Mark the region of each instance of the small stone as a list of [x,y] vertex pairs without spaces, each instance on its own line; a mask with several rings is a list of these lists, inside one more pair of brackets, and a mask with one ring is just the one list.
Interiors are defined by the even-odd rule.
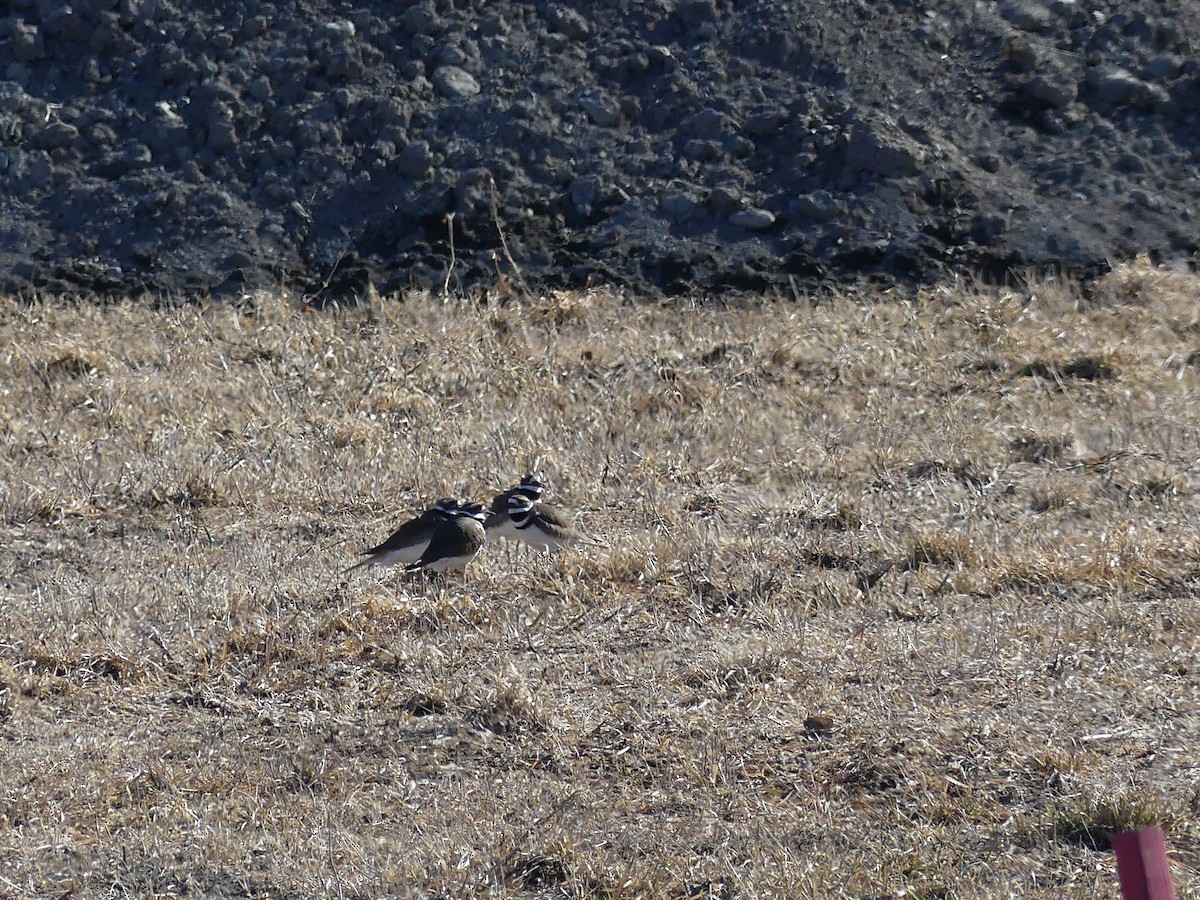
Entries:
[[406,30],[413,34],[428,34],[434,30],[439,21],[439,17],[433,3],[429,0],[425,0],[410,7],[400,16],[400,22]]
[[717,16],[717,10],[714,0],[683,0],[677,4],[671,4],[677,7],[677,13],[685,24],[692,26],[698,25]]
[[401,174],[414,179],[423,178],[428,174],[433,164],[432,152],[428,141],[415,141],[408,144],[397,158],[396,165]]
[[619,106],[610,99],[606,97],[594,95],[586,95],[579,100],[581,107],[593,123],[601,127],[613,127],[619,124],[621,120],[621,114]]
[[999,171],[1001,164],[1001,160],[998,155],[991,153],[980,153],[974,159],[975,163],[983,170],[993,174]]
[[1069,20],[1079,11],[1079,5],[1077,0],[1049,0],[1047,6],[1050,11],[1061,18]]
[[1086,84],[1094,96],[1102,103],[1114,106],[1124,105],[1151,106],[1166,99],[1166,94],[1159,87],[1150,85],[1135,76],[1126,69],[1115,66],[1099,65],[1090,70],[1086,77]]
[[1145,161],[1141,155],[1127,151],[1123,151],[1119,156],[1116,163],[1117,168],[1122,171],[1140,174],[1146,171]]
[[1179,56],[1172,54],[1162,54],[1151,59],[1142,70],[1146,79],[1157,81],[1168,80],[1177,76],[1181,71],[1184,65],[1184,60]]
[[355,36],[356,32],[356,27],[352,21],[348,20],[336,20],[324,23],[317,29],[317,36],[335,40],[346,40]]
[[770,211],[759,208],[748,208],[734,213],[729,216],[730,223],[738,227],[756,231],[769,228],[775,224],[777,218]]
[[698,161],[707,161],[715,158],[720,154],[721,144],[710,140],[690,139],[684,144],[683,153],[687,158]]
[[434,70],[432,78],[433,85],[440,95],[449,99],[467,99],[480,93],[481,87],[477,80],[469,73],[462,69],[455,66],[441,66]]
[[786,121],[786,117],[783,113],[775,111],[756,114],[752,117],[742,126],[742,131],[747,134],[758,137],[766,137],[776,134]]
[[662,210],[672,221],[679,222],[691,217],[700,206],[699,198],[694,191],[687,188],[673,190],[661,198],[659,205]]
[[242,26],[242,35],[246,38],[253,39],[265,33],[269,27],[268,18],[261,16],[254,16],[244,20]]
[[598,179],[593,176],[586,176],[573,180],[569,190],[569,196],[573,206],[580,215],[587,216],[591,215],[593,207],[602,188]]
[[210,125],[208,131],[207,145],[214,150],[221,152],[231,149],[237,145],[236,131],[232,123],[228,121],[217,121]]
[[724,145],[727,152],[736,158],[742,158],[750,155],[755,151],[756,147],[753,141],[740,135],[732,135],[725,139]]
[[904,177],[915,174],[924,169],[925,153],[912,141],[898,134],[888,134],[889,129],[860,122],[855,124],[849,137],[845,166],[845,175],[854,176],[860,171],[868,171],[886,178]]
[[1030,79],[1022,89],[1022,94],[1039,105],[1054,109],[1060,109],[1068,105],[1076,96],[1076,86],[1064,78],[1048,77],[1042,73]]
[[8,45],[14,59],[23,62],[33,61],[41,58],[44,53],[44,40],[42,34],[36,26],[17,19],[13,23],[8,39]]
[[11,62],[5,68],[4,74],[5,78],[14,84],[27,88],[34,75],[30,69],[30,67],[23,62]]
[[1035,71],[1042,64],[1042,55],[1038,48],[1023,34],[1014,33],[1003,45],[1002,57],[1007,64],[1014,72],[1027,74]]
[[398,70],[403,77],[412,80],[419,78],[423,78],[426,74],[426,67],[423,61],[415,59],[404,59],[399,61],[398,66]]
[[40,188],[49,182],[53,172],[52,161],[47,153],[39,150],[29,153],[26,158],[26,166],[20,180],[21,187],[26,189],[33,188]]
[[380,123],[405,125],[409,122],[412,116],[412,108],[407,102],[395,97],[380,98],[375,117]]
[[40,108],[30,96],[19,87],[0,83],[0,110],[22,112],[34,118],[44,115],[44,108]]
[[798,196],[792,205],[797,215],[812,222],[825,222],[834,219],[839,213],[841,208],[836,198],[829,191],[817,191],[811,194]]
[[654,45],[647,49],[647,57],[650,64],[660,66],[667,72],[673,71],[679,66],[679,61],[674,55],[670,47],[665,45]]
[[42,26],[48,36],[65,40],[82,42],[87,41],[91,33],[91,26],[70,4],[62,4],[53,7],[43,13],[41,18]]
[[294,199],[294,194],[291,188],[284,182],[277,181],[269,184],[265,187],[265,192],[270,199],[276,202],[290,201]]
[[466,64],[470,58],[466,52],[460,47],[452,45],[446,45],[438,52],[437,61],[439,65],[460,67]]
[[587,39],[592,34],[592,27],[584,16],[570,7],[556,6],[550,9],[547,15],[547,22],[552,32],[563,35],[569,39],[578,41]]
[[117,139],[117,135],[114,129],[104,122],[93,124],[88,131],[89,140],[95,145],[101,147],[105,147],[110,146],[115,143]]
[[99,61],[94,57],[89,57],[83,63],[81,67],[81,76],[83,80],[93,84],[101,82],[104,77],[99,65]]
[[984,246],[994,244],[1001,236],[1007,228],[1007,223],[1003,216],[995,214],[977,214],[972,221],[971,236],[976,243]]
[[130,141],[121,146],[119,150],[120,157],[130,170],[148,167],[152,162],[152,153],[149,147],[139,141]]
[[1162,196],[1156,193],[1139,189],[1130,192],[1129,197],[1133,203],[1146,209],[1159,213],[1164,213],[1168,211],[1168,207]]
[[1017,28],[1030,32],[1041,32],[1049,29],[1053,24],[1053,17],[1045,5],[1034,0],[1013,0],[1002,5],[1000,9],[1001,15]]
[[42,129],[35,138],[36,145],[44,149],[57,149],[71,146],[79,136],[79,131],[75,126],[64,122],[54,122]]
[[154,105],[155,110],[163,121],[172,124],[178,124],[184,121],[169,101],[157,101]]
[[269,78],[265,75],[261,75],[251,81],[247,86],[247,93],[254,99],[260,102],[264,102],[272,96],[272,86]]
[[479,29],[482,36],[489,37],[495,37],[505,35],[509,33],[510,27],[508,23],[500,13],[494,13],[486,16],[479,22]]
[[720,215],[729,215],[744,209],[747,204],[739,192],[723,187],[718,187],[711,191],[707,199],[708,206],[716,213]]
[[729,117],[713,108],[705,108],[682,122],[682,130],[693,137],[701,139],[716,139],[729,133],[732,129]]
[[917,28],[916,32],[930,49],[944,52],[949,46],[949,36],[941,23],[932,21],[922,22]]

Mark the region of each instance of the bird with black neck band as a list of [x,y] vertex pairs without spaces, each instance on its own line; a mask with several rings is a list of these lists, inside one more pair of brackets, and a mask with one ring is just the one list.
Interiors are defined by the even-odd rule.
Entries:
[[349,568],[347,572],[360,568],[374,566],[406,565],[421,559],[439,525],[449,520],[459,507],[459,501],[451,496],[439,500],[431,507],[400,525],[386,540],[364,552],[364,559]]

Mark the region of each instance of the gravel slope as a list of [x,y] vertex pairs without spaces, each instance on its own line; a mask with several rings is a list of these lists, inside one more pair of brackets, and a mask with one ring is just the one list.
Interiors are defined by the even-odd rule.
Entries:
[[1087,273],[1138,253],[1189,261],[1197,250],[1200,6],[1183,2],[780,2],[677,0],[507,3],[216,2],[212,0],[14,0],[0,26],[0,289],[231,294],[284,281],[336,297],[359,290],[370,277],[380,289],[444,284],[454,227],[454,284],[495,280],[500,226],[523,275],[560,286],[612,281],[646,293],[766,288],[865,275],[935,280],[949,271],[979,271],[994,277],[1035,264]]

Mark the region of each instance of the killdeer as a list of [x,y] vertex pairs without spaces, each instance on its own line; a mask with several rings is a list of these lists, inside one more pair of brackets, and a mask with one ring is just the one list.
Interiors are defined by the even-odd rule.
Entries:
[[489,537],[502,537],[515,541],[518,536],[509,516],[508,502],[511,497],[524,496],[534,503],[539,501],[547,485],[535,475],[525,475],[519,484],[495,496],[490,506],[485,526]]
[[447,497],[438,500],[434,506],[401,525],[393,534],[380,544],[364,552],[365,558],[345,571],[376,565],[408,564],[420,559],[428,546],[438,526],[451,518],[459,507],[457,498]]
[[419,558],[406,566],[408,572],[423,569],[438,573],[462,569],[476,557],[486,542],[486,533],[483,525],[486,513],[481,503],[472,503],[456,507],[449,517],[437,525],[427,546]]
[[528,497],[521,494],[512,494],[507,501],[507,514],[517,540],[522,541],[535,549],[556,550],[583,538],[563,514],[551,508],[535,503]]

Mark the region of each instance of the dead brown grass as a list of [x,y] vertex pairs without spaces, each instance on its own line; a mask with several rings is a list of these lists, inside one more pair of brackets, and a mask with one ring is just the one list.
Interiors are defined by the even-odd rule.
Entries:
[[[1085,295],[1065,284],[1019,292],[940,287],[913,298],[836,296],[736,307],[636,304],[602,292],[483,303],[414,297],[316,314],[269,296],[238,307],[4,303],[0,397],[3,638],[0,651],[0,893],[21,896],[871,897],[1118,897],[1108,840],[1115,829],[1156,821],[1167,829],[1181,897],[1200,897],[1199,489],[1200,280],[1136,263]],[[411,510],[448,492],[482,498],[534,467],[552,478],[553,501],[578,509],[585,529],[605,542],[547,561],[488,552],[448,589],[370,569],[343,579],[342,569]]]

